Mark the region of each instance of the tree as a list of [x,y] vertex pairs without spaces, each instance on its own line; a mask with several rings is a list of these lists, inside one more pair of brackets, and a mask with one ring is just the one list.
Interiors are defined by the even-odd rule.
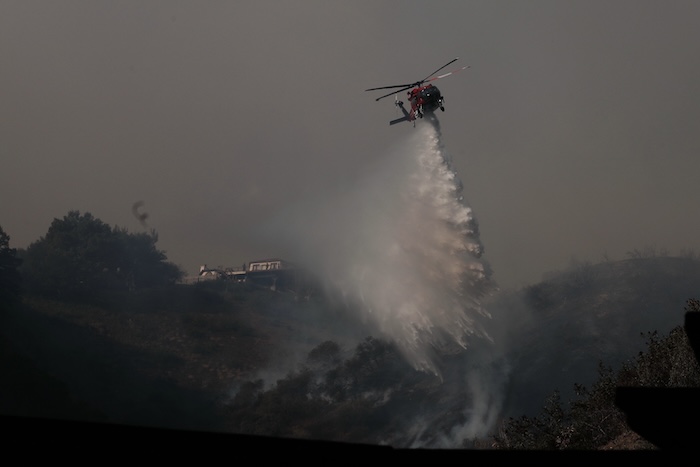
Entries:
[[[629,431],[625,416],[615,403],[615,389],[620,386],[657,387],[700,387],[700,365],[695,358],[693,350],[684,328],[679,326],[671,330],[667,336],[662,337],[655,331],[647,333],[647,350],[639,353],[636,358],[628,361],[616,372],[600,363],[598,380],[589,389],[579,384],[575,384],[577,399],[570,402],[567,410],[562,409],[558,391],[549,398],[540,416],[513,418],[506,420],[493,437],[495,447],[502,449],[598,449]],[[700,301],[691,298],[686,305],[686,312],[700,312]],[[645,441],[642,446],[649,448],[654,447]]]
[[26,251],[22,271],[25,277],[29,292],[60,299],[76,299],[89,297],[107,291],[122,291],[172,283],[182,276],[182,272],[174,265],[168,262],[165,253],[156,249],[157,236],[154,231],[149,234],[129,234],[125,229],[113,228],[88,213],[82,214],[78,211],[71,211],[61,219],[54,219],[46,235],[30,245]]
[[550,450],[563,449],[568,446],[571,436],[571,428],[570,421],[561,404],[560,392],[556,389],[547,399],[540,416],[532,417],[522,416],[518,418],[510,418],[499,427],[498,433],[493,436],[494,446],[500,449],[521,449]]
[[10,248],[9,244],[10,238],[8,234],[0,227],[0,308],[11,305],[16,301],[20,294],[21,288],[21,277],[18,268],[23,261],[18,258],[16,249]]
[[132,234],[123,229],[115,228],[114,233],[119,239],[121,246],[120,270],[126,286],[131,290],[171,284],[181,278],[183,274],[176,265],[167,261],[167,257],[164,252],[156,248],[158,237],[156,232]]

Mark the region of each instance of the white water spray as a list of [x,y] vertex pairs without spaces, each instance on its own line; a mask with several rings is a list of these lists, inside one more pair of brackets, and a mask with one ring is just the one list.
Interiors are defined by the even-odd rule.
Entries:
[[481,305],[480,299],[494,289],[487,266],[481,259],[483,249],[473,211],[464,201],[461,183],[442,144],[438,122],[423,120],[403,146],[379,160],[369,176],[362,178],[341,194],[306,203],[275,226],[301,255],[302,262],[326,280],[331,292],[342,295],[347,302],[362,310],[364,321],[384,337],[393,341],[416,369],[438,373],[436,353],[467,347],[470,337],[489,337],[478,321],[489,314]]

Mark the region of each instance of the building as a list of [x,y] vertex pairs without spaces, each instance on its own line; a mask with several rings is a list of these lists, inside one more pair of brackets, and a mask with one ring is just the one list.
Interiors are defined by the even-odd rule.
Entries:
[[249,262],[246,273],[246,281],[250,282],[256,285],[269,287],[274,290],[281,289],[295,289],[296,271],[295,266],[291,263],[278,258],[272,258],[253,261]]

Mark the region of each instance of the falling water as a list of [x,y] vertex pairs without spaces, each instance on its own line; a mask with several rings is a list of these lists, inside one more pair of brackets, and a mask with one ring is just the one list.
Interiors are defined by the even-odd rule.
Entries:
[[480,323],[489,315],[480,300],[494,289],[487,264],[482,258],[483,248],[473,211],[465,202],[462,185],[442,144],[439,125],[436,119],[424,119],[418,124],[414,133],[391,153],[379,159],[369,174],[341,193],[326,195],[287,218],[284,235],[295,240],[294,250],[303,252],[304,262],[326,280],[330,293],[339,295],[361,313],[364,322],[383,337],[392,340],[416,369],[440,374],[435,361],[440,353],[466,348],[472,338],[490,338]]

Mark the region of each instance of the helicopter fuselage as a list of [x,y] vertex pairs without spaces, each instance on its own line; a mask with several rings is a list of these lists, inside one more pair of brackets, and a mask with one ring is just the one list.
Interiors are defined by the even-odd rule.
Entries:
[[431,84],[415,88],[408,92],[408,99],[411,104],[413,118],[421,118],[424,113],[433,112],[439,108],[444,112],[444,100],[438,88]]

